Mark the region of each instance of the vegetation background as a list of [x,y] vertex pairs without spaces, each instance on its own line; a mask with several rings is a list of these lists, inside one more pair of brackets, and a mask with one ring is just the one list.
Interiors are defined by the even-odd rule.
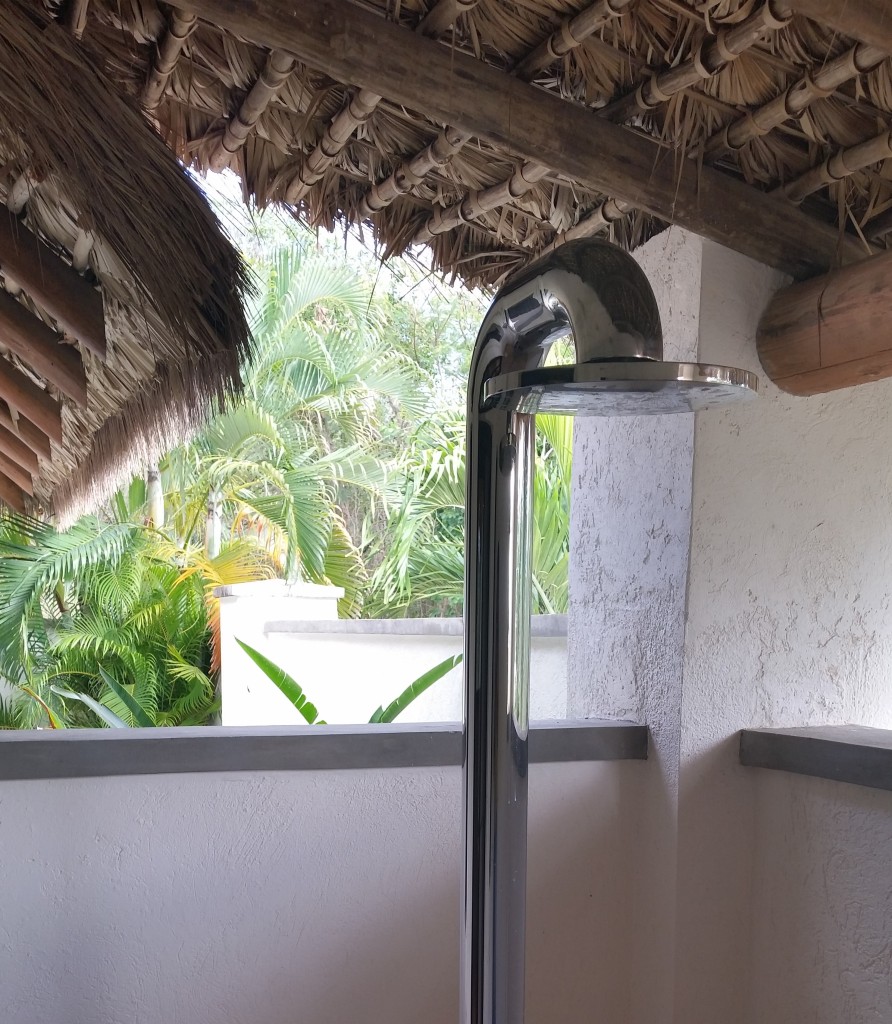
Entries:
[[[251,314],[256,340],[254,359],[244,369],[245,395],[111,498],[105,507],[61,533],[50,523],[10,514],[0,520],[0,728],[200,724],[212,721],[219,708],[219,617],[214,590],[221,585],[272,577],[336,584],[346,592],[338,610],[345,617],[441,616],[461,614],[463,580],[464,394],[471,348],[489,298],[437,278],[417,258],[382,263],[357,235],[316,236],[276,211],[254,216],[236,197],[224,176],[210,182],[210,197],[256,275],[257,293]],[[533,576],[534,612],[566,611],[572,420],[540,416],[535,497]],[[322,684],[304,679],[304,691]]]

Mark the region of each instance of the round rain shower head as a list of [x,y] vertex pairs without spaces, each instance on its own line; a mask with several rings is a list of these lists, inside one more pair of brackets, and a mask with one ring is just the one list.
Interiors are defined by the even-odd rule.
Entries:
[[741,369],[697,363],[681,363],[643,360],[623,361],[613,362],[593,362],[567,366],[546,367],[510,373],[491,378],[485,383],[483,396],[485,408],[509,408],[520,413],[531,414],[539,413],[610,417],[695,412],[713,407],[746,401],[756,396],[758,384],[756,375]]

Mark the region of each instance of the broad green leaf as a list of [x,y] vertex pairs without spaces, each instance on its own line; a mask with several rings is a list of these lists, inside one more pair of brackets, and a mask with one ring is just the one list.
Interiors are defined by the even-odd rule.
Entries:
[[458,654],[450,656],[416,679],[393,701],[385,708],[379,707],[371,717],[369,724],[390,723],[418,697],[437,681],[462,662],[463,654]]
[[140,727],[154,727],[155,723],[135,699],[125,686],[118,683],[101,665],[97,667],[103,680],[112,691],[125,705],[132,716],[135,724]]
[[86,693],[75,692],[52,684],[50,688],[59,695],[65,698],[70,698],[80,701],[92,710],[103,721],[112,728],[130,728],[127,723]]
[[240,647],[289,700],[305,719],[308,724],[325,724],[317,721],[318,712],[316,707],[308,701],[300,685],[286,672],[264,655],[239,639],[235,638]]

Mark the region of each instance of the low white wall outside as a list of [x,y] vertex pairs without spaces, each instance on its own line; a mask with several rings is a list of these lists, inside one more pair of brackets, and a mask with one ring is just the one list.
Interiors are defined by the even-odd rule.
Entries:
[[[303,722],[299,712],[235,642],[236,637],[267,656],[296,679],[325,721],[335,724],[366,723],[379,706],[385,707],[413,681],[448,657],[462,653],[462,625],[459,619],[359,620],[334,622],[331,615],[318,622],[282,600],[274,588],[244,593],[237,586],[228,588],[221,602],[222,692],[222,725],[294,725]],[[562,616],[534,616],[531,649],[531,719],[536,720],[567,718],[566,618]],[[418,698],[397,718],[401,723],[461,722],[463,711],[463,670],[459,664]]]
[[[284,1024],[453,1024],[458,1018],[458,943],[460,855],[460,772],[448,769],[158,776],[0,783],[0,849],[8,880],[0,890],[0,984],[4,1024]],[[643,763],[534,765],[531,769],[528,1023],[575,1024],[602,1013],[604,1021],[623,1022],[615,980],[622,957],[626,892],[603,879],[617,877],[615,830],[626,780],[647,767]]]

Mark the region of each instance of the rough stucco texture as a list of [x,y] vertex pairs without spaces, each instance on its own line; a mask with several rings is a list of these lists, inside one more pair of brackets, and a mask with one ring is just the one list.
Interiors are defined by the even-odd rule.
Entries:
[[[8,876],[0,897],[0,987],[3,1024],[346,1024],[453,1024],[458,1018],[458,942],[460,855],[460,771],[452,768],[405,771],[191,775],[0,783],[0,854]],[[619,972],[610,929],[623,916],[624,892],[617,885],[605,893],[601,880],[621,870],[614,837],[624,780],[643,766],[641,764],[535,766],[531,774],[528,1016],[529,1024],[574,1024],[585,1019]]]

